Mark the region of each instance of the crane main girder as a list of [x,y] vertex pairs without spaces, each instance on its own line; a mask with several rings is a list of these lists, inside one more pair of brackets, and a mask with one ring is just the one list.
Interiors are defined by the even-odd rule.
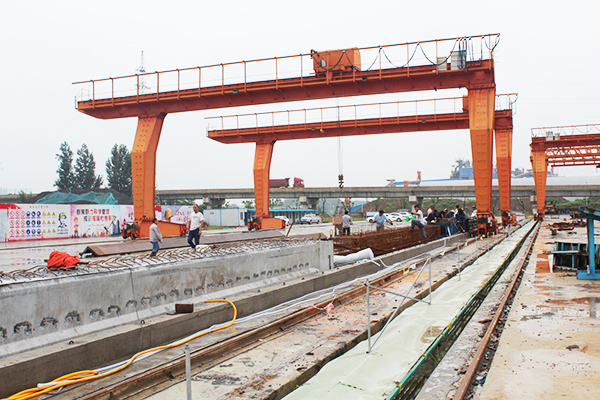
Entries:
[[[227,144],[285,140],[308,139],[344,136],[353,136],[379,134],[426,131],[469,129],[469,112],[460,113],[432,114],[427,115],[363,119],[280,125],[236,129],[208,130],[208,137],[216,141]],[[512,130],[512,111],[508,110],[495,110],[496,126],[500,126],[504,129],[510,127]]]
[[364,71],[354,71],[330,79],[319,76],[312,76],[265,81],[223,85],[132,96],[81,101],[77,103],[77,110],[93,117],[105,119],[134,117],[221,108],[295,101],[378,94],[456,88],[476,88],[494,85],[494,74],[493,59],[467,63],[466,69],[442,71],[430,66]]

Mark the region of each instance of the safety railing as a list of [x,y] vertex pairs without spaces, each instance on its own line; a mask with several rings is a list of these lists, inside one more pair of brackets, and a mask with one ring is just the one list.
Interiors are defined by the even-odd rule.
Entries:
[[557,140],[561,136],[568,136],[588,134],[600,134],[600,124],[590,124],[586,125],[582,125],[564,126],[553,127],[531,128],[531,136],[534,138],[546,138],[546,140]]
[[[204,89],[210,88],[212,94],[216,88],[220,88],[224,94],[227,85],[239,85],[239,90],[245,90],[248,84],[269,81],[277,87],[278,83],[287,79],[299,79],[298,85],[302,86],[305,78],[316,76],[313,67],[312,53],[211,65],[170,70],[84,81],[73,83],[82,87],[75,101],[92,101],[155,94],[158,101],[161,93],[179,94],[183,92],[196,90],[198,95],[202,97]],[[353,65],[355,71],[381,71],[394,68],[405,68],[408,75],[414,67],[433,66],[439,70],[468,68],[469,63],[493,59],[493,52],[500,39],[499,33],[482,35],[360,48],[360,65]]]
[[[211,117],[207,117],[207,131],[220,130],[233,130],[293,125],[304,125],[309,128],[320,129],[324,124],[339,121],[357,121],[371,119],[382,121],[389,118],[395,118],[414,117],[416,122],[422,122],[424,115],[428,118],[439,115],[463,113],[463,97],[447,98],[364,104],[358,105],[338,106],[257,113]],[[504,94],[496,96],[496,110],[512,110],[517,98],[517,94]]]

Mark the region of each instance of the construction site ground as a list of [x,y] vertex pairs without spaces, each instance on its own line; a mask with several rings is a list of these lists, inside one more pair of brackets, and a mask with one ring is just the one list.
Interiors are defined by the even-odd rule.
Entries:
[[[596,305],[600,282],[577,279],[574,271],[553,270],[551,252],[556,241],[587,241],[585,228],[563,231],[553,236],[547,225],[557,221],[549,218],[541,226],[519,288],[503,328],[493,336],[491,345],[495,351],[494,359],[484,361],[484,367],[477,373],[472,399],[509,399],[522,398],[557,399],[562,398],[595,399],[600,391],[600,331],[596,313]],[[279,399],[310,378],[326,363],[366,339],[367,317],[365,295],[357,292],[364,283],[356,283],[348,287],[320,295],[241,323],[190,342],[192,357],[192,398],[213,399]],[[183,359],[183,347],[154,355],[113,376],[54,394],[56,398],[131,398],[180,399],[186,396],[185,374],[175,374],[144,387],[121,397],[117,389],[122,382],[145,375],[150,371]],[[505,286],[514,271],[507,270],[506,274],[499,280],[496,297],[483,305],[467,327],[463,336],[448,353],[420,394],[421,399],[452,398],[487,326]],[[433,290],[456,273],[456,264],[469,264],[502,237],[474,241],[442,256],[438,251],[432,263]],[[303,313],[307,314],[267,335],[222,352],[215,357],[202,359],[202,352],[265,326],[276,324],[278,320]],[[380,329],[401,300],[380,291],[371,295],[371,321],[375,323],[375,330]],[[381,281],[386,289],[397,293],[406,292],[415,279],[415,269],[410,269],[416,260],[397,266],[401,272]],[[411,296],[425,295],[428,276],[423,273]],[[385,255],[379,262],[387,263]],[[167,368],[162,374],[171,374]]]
[[[342,354],[367,337],[367,308],[364,293],[364,282],[356,282],[345,288],[330,290],[290,305],[285,309],[238,324],[232,327],[195,340],[190,343],[192,356],[193,376],[192,388],[193,398],[212,399],[275,399],[280,398],[311,377],[328,361]],[[381,283],[386,289],[399,293],[406,293],[414,281],[419,264],[432,256],[432,282],[434,290],[445,281],[458,273],[457,264],[467,267],[504,236],[500,235],[481,240],[470,239],[467,246],[460,242],[458,251],[448,251],[450,246],[444,247],[444,238],[434,245],[439,248],[395,267],[389,278],[382,278]],[[135,364],[123,373],[57,394],[57,398],[82,398],[92,392],[101,392],[122,398],[118,388],[120,381],[145,375],[148,371],[182,358],[184,349],[180,348],[166,351]],[[274,333],[259,338],[235,350],[220,354],[216,359],[206,360],[201,355],[206,349],[271,324],[297,313],[305,313],[308,309],[311,313],[310,318],[295,324],[284,325]],[[170,380],[157,379],[153,387],[146,387],[130,398],[180,399],[185,397],[186,386],[183,375],[174,374]],[[402,300],[377,291],[371,298],[371,320],[374,324],[373,334],[380,329]],[[423,273],[410,296],[425,296],[428,292],[429,274]],[[384,263],[394,259],[392,254],[373,262]],[[414,301],[405,301],[402,307],[410,306]],[[349,296],[348,292],[355,292],[355,296]],[[327,310],[330,303],[334,308]],[[109,398],[100,396],[88,398]],[[294,282],[284,282],[290,286]],[[399,252],[416,250],[408,249]]]
[[557,241],[577,241],[583,243],[587,241],[586,228],[581,227],[568,231],[558,231],[554,237],[548,227],[558,219],[547,218],[541,228],[519,290],[515,298],[497,347],[489,374],[481,374],[482,388],[476,391],[482,400],[526,398],[531,399],[596,399],[600,397],[600,322],[597,317],[596,302],[600,294],[600,282],[595,280],[578,280],[574,271],[554,270],[549,254]]

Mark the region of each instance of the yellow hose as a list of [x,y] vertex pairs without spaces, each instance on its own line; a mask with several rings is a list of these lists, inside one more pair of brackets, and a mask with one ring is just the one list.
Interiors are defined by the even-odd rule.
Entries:
[[233,319],[226,325],[207,331],[199,333],[183,341],[176,344],[165,345],[152,348],[139,352],[131,357],[125,364],[113,370],[100,374],[94,370],[84,370],[64,375],[49,382],[56,382],[56,384],[45,387],[37,387],[24,390],[2,400],[23,400],[32,398],[57,389],[63,387],[84,382],[99,379],[111,375],[124,369],[130,365],[137,358],[142,355],[153,351],[177,347],[201,336],[223,329],[230,327],[236,319],[237,315],[237,310],[233,302],[225,299],[220,299],[216,300],[206,300],[205,303],[220,302],[227,302],[233,307],[234,313]]

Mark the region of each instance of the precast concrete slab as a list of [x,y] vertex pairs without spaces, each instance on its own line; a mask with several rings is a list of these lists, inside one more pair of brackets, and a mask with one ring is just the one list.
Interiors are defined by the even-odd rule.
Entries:
[[208,294],[225,293],[228,289],[243,290],[245,286],[272,278],[283,278],[290,274],[303,274],[332,268],[331,243],[322,241],[287,240],[237,244],[230,246],[208,248],[195,252],[162,253],[161,257],[121,258],[103,261],[104,269],[100,268],[79,274],[36,276],[17,281],[7,281],[0,284],[0,300],[4,311],[0,315],[0,329],[2,345],[7,355],[100,330],[165,313],[173,309],[176,302],[198,302],[198,298]]
[[[203,251],[163,252],[161,257],[122,257],[102,261],[94,267],[74,273],[43,276],[28,276],[17,281],[6,281],[0,284],[0,302],[2,306],[0,317],[0,370],[3,377],[34,376],[49,359],[44,359],[51,351],[73,353],[62,359],[63,365],[53,365],[52,375],[68,372],[76,365],[87,366],[92,359],[97,366],[117,358],[112,349],[85,357],[86,350],[75,351],[76,346],[68,346],[85,338],[86,345],[91,349],[92,336],[101,341],[106,339],[103,331],[116,337],[122,334],[122,344],[118,345],[120,357],[135,352],[141,343],[140,329],[153,337],[145,339],[146,345],[157,345],[230,318],[230,312],[225,315],[222,306],[206,307],[202,315],[195,313],[179,318],[177,324],[168,321],[174,318],[166,314],[173,311],[177,302],[201,304],[207,299],[221,298],[259,289],[280,282],[304,276],[318,275],[332,268],[333,245],[330,241],[297,239],[244,242],[236,244],[207,247]],[[242,307],[239,314],[256,311],[251,307],[246,309]],[[8,386],[3,383],[0,395],[5,394]],[[46,379],[49,374],[46,370],[41,380]],[[267,307],[270,299],[262,299]],[[133,344],[125,345],[128,340],[133,340]]]

